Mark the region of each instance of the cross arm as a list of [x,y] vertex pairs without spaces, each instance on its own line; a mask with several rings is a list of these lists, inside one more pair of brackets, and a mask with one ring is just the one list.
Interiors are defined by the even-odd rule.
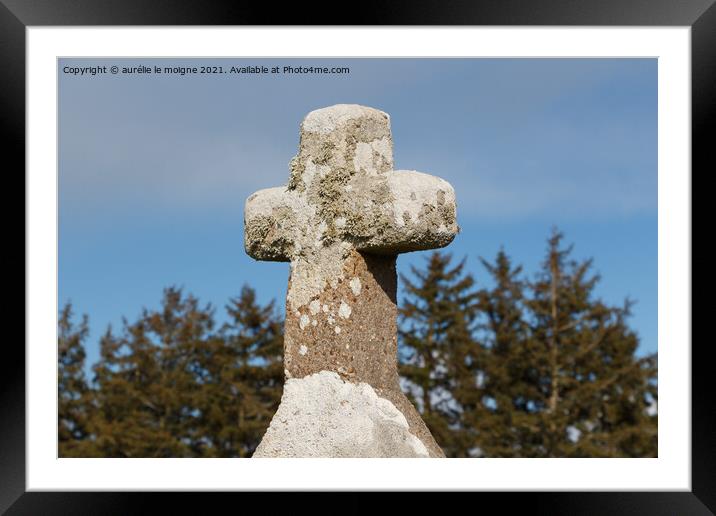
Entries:
[[244,242],[246,253],[256,260],[285,262],[290,260],[290,253],[294,244],[289,225],[293,222],[290,216],[291,210],[288,205],[286,186],[258,190],[247,199],[244,210]]
[[368,217],[372,227],[369,238],[357,239],[356,248],[363,251],[379,254],[393,254],[438,248],[448,245],[454,238],[459,230],[456,217],[456,202],[454,189],[447,181],[435,176],[415,171],[397,170],[387,175],[390,201],[379,207]]

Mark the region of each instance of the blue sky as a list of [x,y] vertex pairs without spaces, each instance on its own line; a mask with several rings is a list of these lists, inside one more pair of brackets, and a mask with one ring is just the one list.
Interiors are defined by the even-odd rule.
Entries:
[[[546,239],[553,225],[564,231],[577,259],[592,257],[602,278],[596,294],[609,303],[620,304],[627,295],[637,301],[630,325],[640,334],[643,353],[657,350],[657,61],[653,59],[249,59],[214,60],[60,59],[59,69],[59,302],[72,301],[76,312],[90,315],[89,362],[97,359],[96,342],[109,323],[119,329],[122,315],[133,321],[143,307],[158,307],[164,286],[178,285],[221,310],[246,282],[256,288],[262,303],[274,298],[282,310],[289,265],[254,261],[243,251],[243,207],[246,197],[258,189],[286,183],[289,160],[297,153],[299,121],[311,110],[339,103],[358,103],[378,108],[391,114],[396,168],[413,169],[441,176],[456,188],[461,233],[446,250],[459,258],[468,255],[468,267],[482,284],[486,279],[477,257],[493,258],[501,247],[531,275],[543,259]],[[63,66],[116,65],[120,66],[285,65],[350,66],[348,75],[101,75],[80,77],[61,73]],[[407,272],[411,264],[422,264],[427,252],[399,256],[398,272]]]

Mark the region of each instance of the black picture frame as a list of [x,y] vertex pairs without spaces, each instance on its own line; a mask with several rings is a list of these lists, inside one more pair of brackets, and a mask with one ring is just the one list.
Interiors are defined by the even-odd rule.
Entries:
[[[25,30],[27,26],[104,25],[412,25],[691,26],[692,58],[692,192],[694,178],[715,170],[709,136],[716,125],[716,7],[713,0],[556,0],[424,1],[362,2],[350,19],[339,9],[327,9],[318,4],[244,2],[113,0],[0,0],[0,121],[4,161],[12,160],[5,170],[5,180],[16,179],[24,192],[25,147]],[[511,513],[518,508],[544,514],[630,514],[669,515],[714,514],[716,510],[716,398],[710,380],[712,364],[707,355],[711,340],[692,340],[692,490],[688,492],[641,492],[477,493],[481,500],[499,502],[501,512]],[[216,503],[226,504],[228,497],[246,497],[246,493],[227,494],[195,493],[97,493],[25,492],[25,350],[18,340],[4,342],[4,356],[0,363],[0,511],[9,514],[132,514],[153,511],[149,502],[160,502],[163,512],[203,512]],[[362,499],[342,501],[343,512],[364,512],[371,507]],[[422,496],[415,496],[401,503],[424,505]],[[16,269],[15,260],[4,256],[7,271]],[[278,510],[277,499],[271,496],[271,510]]]

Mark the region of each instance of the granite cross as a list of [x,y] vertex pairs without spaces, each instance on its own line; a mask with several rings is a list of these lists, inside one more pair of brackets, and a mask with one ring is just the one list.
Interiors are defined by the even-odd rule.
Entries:
[[393,171],[392,140],[389,115],[378,110],[356,105],[338,105],[310,112],[302,122],[298,155],[291,161],[288,185],[258,191],[247,199],[244,214],[246,252],[257,260],[290,261],[284,340],[286,383],[281,403],[254,457],[444,456],[417,412],[401,390],[397,370],[396,257],[399,253],[443,247],[450,243],[458,231],[454,190],[449,183],[437,177],[413,171]]

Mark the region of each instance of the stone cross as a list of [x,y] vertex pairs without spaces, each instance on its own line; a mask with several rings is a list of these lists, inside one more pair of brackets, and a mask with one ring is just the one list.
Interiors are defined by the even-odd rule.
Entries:
[[388,114],[359,105],[338,105],[310,112],[301,124],[299,154],[291,160],[288,185],[261,190],[248,197],[245,207],[245,247],[248,254],[258,260],[291,262],[286,307],[284,358],[286,382],[281,404],[253,457],[444,457],[416,409],[401,391],[397,369],[396,255],[400,253],[444,247],[451,242],[457,233],[455,192],[449,183],[437,177],[413,171],[393,171],[392,139]]

